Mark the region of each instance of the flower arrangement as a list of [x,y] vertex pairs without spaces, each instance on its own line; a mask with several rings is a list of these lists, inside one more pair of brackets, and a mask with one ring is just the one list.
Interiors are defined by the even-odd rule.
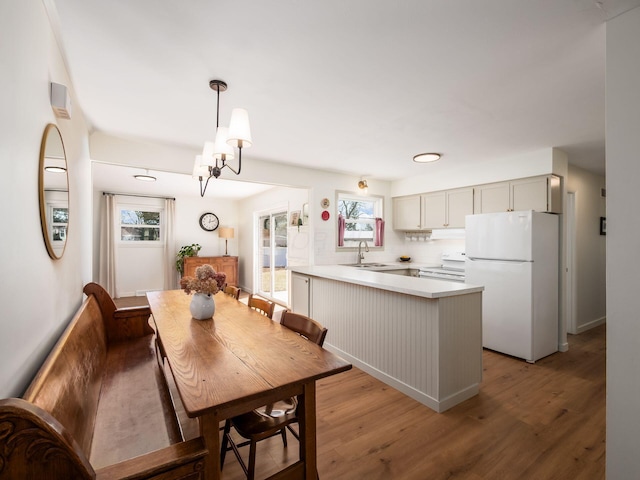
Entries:
[[216,272],[211,265],[205,264],[196,268],[195,273],[195,277],[187,276],[183,277],[180,281],[180,287],[184,290],[186,294],[190,294],[191,292],[202,293],[209,295],[213,295],[223,288],[226,281],[226,274],[222,272]]

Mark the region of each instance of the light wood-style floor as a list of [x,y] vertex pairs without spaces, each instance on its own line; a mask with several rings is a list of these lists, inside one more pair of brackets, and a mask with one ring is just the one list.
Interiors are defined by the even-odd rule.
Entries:
[[[319,475],[322,480],[371,480],[506,479],[577,479],[592,480],[605,478],[605,325],[569,338],[570,351],[555,354],[532,364],[490,351],[483,353],[483,379],[479,395],[440,415],[358,369],[320,381],[317,390]],[[289,434],[289,446],[285,452],[279,436],[262,442],[258,445],[258,478],[264,478],[297,458],[297,443]],[[239,480],[244,478],[233,453],[229,452],[223,472],[223,480]]]
[[[569,336],[569,351],[552,355],[532,364],[490,351],[483,352],[483,379],[479,394],[442,414],[437,413],[356,368],[319,382],[317,390],[317,434],[319,475],[322,480],[416,480],[463,479],[522,480],[572,479],[596,480],[605,478],[605,404],[606,328],[602,325],[580,335]],[[297,442],[289,435],[289,446],[285,450],[278,436],[259,443],[258,450],[257,478],[265,478],[297,459]],[[229,451],[223,472],[223,480],[242,480],[244,476],[233,454]]]

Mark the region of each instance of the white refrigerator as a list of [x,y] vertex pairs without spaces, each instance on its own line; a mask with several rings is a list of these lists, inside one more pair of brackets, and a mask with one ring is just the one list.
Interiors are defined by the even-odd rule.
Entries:
[[483,299],[483,347],[534,362],[558,350],[559,260],[559,220],[557,215],[528,211],[466,215],[466,283],[484,286]]

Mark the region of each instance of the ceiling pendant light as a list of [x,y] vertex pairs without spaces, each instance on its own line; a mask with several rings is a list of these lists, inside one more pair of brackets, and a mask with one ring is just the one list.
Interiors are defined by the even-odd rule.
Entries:
[[420,153],[422,154],[418,154],[413,157],[413,161],[417,163],[427,163],[436,161],[440,159],[441,155],[438,153]]
[[[231,119],[229,128],[219,126],[219,104],[220,92],[226,91],[227,85],[223,80],[210,80],[209,87],[217,92],[216,115],[216,132],[215,141],[206,141],[201,155],[196,156],[192,176],[200,181],[200,195],[203,197],[211,177],[219,178],[223,168],[228,167],[234,174],[239,175],[241,171],[242,149],[250,147],[252,143],[248,113],[245,109],[236,108],[232,110]],[[228,162],[236,157],[234,148],[238,148],[238,166],[236,171]]]
[[149,175],[149,171],[147,169],[145,174],[138,174],[134,175],[134,178],[140,181],[152,182],[156,182],[156,177]]

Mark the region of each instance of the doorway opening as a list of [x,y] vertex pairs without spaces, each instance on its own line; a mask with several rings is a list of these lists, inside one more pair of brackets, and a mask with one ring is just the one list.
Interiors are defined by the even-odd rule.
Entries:
[[256,233],[258,258],[256,264],[256,277],[257,293],[262,296],[278,303],[286,305],[288,301],[287,250],[288,246],[287,233],[287,224],[288,212],[284,209],[280,208],[275,210],[260,213],[257,217],[257,228]]

